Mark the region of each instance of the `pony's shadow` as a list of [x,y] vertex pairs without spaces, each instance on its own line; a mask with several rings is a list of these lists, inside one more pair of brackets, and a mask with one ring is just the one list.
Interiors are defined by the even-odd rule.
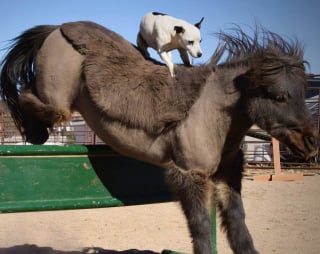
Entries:
[[0,254],[160,254],[158,253],[153,251],[147,250],[139,250],[133,249],[121,251],[111,250],[106,250],[102,248],[96,247],[85,248],[85,249],[78,251],[66,251],[56,250],[50,247],[38,247],[40,246],[25,244],[27,245],[19,245],[11,247],[5,248],[0,248]]

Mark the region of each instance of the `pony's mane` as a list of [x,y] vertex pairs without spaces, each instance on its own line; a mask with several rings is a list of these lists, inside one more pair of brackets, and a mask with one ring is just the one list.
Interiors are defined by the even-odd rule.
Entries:
[[268,62],[270,69],[276,69],[280,67],[290,65],[290,66],[303,67],[303,64],[307,62],[303,61],[303,47],[297,39],[291,39],[285,40],[284,38],[277,34],[258,26],[254,29],[253,36],[247,34],[238,26],[233,29],[232,28],[230,33],[222,32],[216,33],[219,39],[219,44],[210,61],[210,64],[219,68],[234,67],[245,64],[247,65],[254,64],[257,59],[264,62]]

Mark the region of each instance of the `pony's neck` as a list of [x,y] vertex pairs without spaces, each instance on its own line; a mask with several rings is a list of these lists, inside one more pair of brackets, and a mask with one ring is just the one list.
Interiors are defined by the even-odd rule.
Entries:
[[213,92],[212,97],[214,98],[211,103],[213,104],[212,107],[218,107],[223,115],[225,123],[225,145],[222,152],[227,152],[238,148],[243,138],[248,130],[252,124],[248,115],[247,108],[247,104],[246,95],[237,87],[236,80],[238,77],[247,72],[248,68],[246,65],[242,67],[234,68],[224,68],[220,70],[218,68],[213,75],[214,80],[208,83],[214,87],[210,90]]
[[176,101],[176,105],[183,105],[188,112],[194,104],[200,98],[203,89],[206,84],[207,79],[211,76],[212,70],[206,66],[192,67],[193,68],[182,66],[176,66],[176,74],[174,88],[177,95]]

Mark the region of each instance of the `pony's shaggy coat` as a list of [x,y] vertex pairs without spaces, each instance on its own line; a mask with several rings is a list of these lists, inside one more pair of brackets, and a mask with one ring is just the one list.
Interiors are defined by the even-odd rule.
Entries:
[[235,29],[236,36],[220,32],[221,42],[208,64],[191,68],[177,66],[174,80],[169,74],[166,67],[154,61],[145,60],[137,48],[115,33],[92,22],[76,22],[55,26],[39,26],[28,30],[14,40],[13,46],[4,60],[1,72],[0,89],[2,97],[8,106],[20,132],[30,143],[44,143],[48,138],[48,128],[69,118],[73,110],[79,111],[92,129],[112,148],[125,155],[165,167],[168,183],[176,195],[186,216],[196,254],[212,254],[210,211],[211,204],[214,199],[221,217],[222,227],[225,231],[231,248],[235,254],[248,254],[257,253],[246,225],[241,196],[241,183],[243,168],[243,154],[240,148],[241,141],[251,125],[256,124],[291,148],[296,155],[306,159],[317,153],[317,132],[310,114],[303,102],[306,82],[302,49],[296,41],[288,42],[276,34],[263,30],[250,37],[240,29]]
[[189,68],[184,68],[184,80],[190,80],[187,84],[182,85],[176,82],[169,76],[157,65],[152,65],[144,59],[140,52],[127,41],[120,36],[109,30],[103,27],[93,23],[86,23],[85,27],[81,22],[77,24],[68,23],[61,26],[61,31],[63,35],[73,46],[78,52],[86,56],[83,65],[84,78],[88,88],[89,94],[96,103],[99,109],[105,113],[104,117],[123,123],[133,128],[140,128],[151,134],[158,134],[164,130],[168,125],[172,125],[186,117],[189,110],[199,96],[202,87],[209,72],[202,74],[202,78],[199,73]]

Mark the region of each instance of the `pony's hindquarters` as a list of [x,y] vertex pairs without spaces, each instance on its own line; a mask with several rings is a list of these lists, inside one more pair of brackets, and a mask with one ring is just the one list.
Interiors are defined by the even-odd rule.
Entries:
[[79,90],[81,65],[83,57],[77,52],[72,47],[62,36],[60,30],[57,26],[38,26],[24,32],[18,37],[14,39],[14,44],[4,60],[1,73],[0,89],[2,98],[7,104],[14,121],[19,131],[26,141],[35,144],[42,144],[49,138],[48,129],[56,123],[67,120],[70,116],[71,108],[74,99]]
[[76,97],[79,93],[80,84],[82,69],[82,63],[84,59],[84,56],[77,52],[73,47],[63,36],[60,29],[57,29],[51,33],[44,42],[38,53],[35,64],[35,68],[37,73],[36,84],[35,83],[37,93],[42,102],[60,109],[65,112],[71,111],[72,106]]
[[29,110],[31,115],[31,109],[28,108],[29,104],[20,105],[19,98],[25,91],[29,91],[29,93],[34,93],[35,91],[34,83],[36,78],[35,76],[34,63],[37,53],[43,42],[51,32],[55,30],[58,26],[48,26],[37,26],[26,31],[14,39],[10,50],[4,59],[2,63],[0,86],[1,97],[8,107],[17,128],[26,141],[29,141],[33,143],[44,143],[48,137],[48,132],[46,126],[42,123],[34,118],[31,119],[26,116],[25,112]]

